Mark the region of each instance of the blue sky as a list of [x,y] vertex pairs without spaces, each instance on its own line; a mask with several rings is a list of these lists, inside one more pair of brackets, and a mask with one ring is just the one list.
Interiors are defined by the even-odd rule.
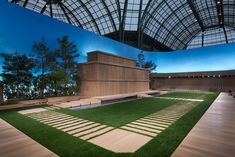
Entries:
[[[11,4],[6,1],[1,0],[0,5],[0,52],[12,53],[16,51],[20,53],[26,53],[31,54],[32,52],[31,48],[33,41],[37,41],[44,37],[48,42],[48,44],[52,49],[57,47],[56,38],[60,37],[67,34],[71,40],[75,41],[78,47],[78,51],[81,55],[78,60],[78,62],[85,62],[86,58],[86,52],[96,50],[100,50],[126,57],[135,59],[140,50],[132,47],[98,35],[53,19],[15,5]],[[147,60],[152,60],[158,64],[157,72],[161,72],[165,73],[170,72],[180,72],[203,71],[230,70],[235,69],[235,43],[210,47],[188,50],[169,52],[144,52]],[[2,60],[0,60],[0,64],[2,64]],[[0,67],[0,73],[1,71],[1,65]]]

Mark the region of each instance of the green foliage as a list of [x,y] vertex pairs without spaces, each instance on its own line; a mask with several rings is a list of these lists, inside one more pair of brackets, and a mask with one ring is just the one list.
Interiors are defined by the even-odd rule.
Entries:
[[36,53],[37,57],[37,65],[36,70],[41,73],[38,77],[38,85],[41,91],[41,97],[44,97],[44,91],[47,84],[46,84],[47,82],[45,81],[47,76],[46,75],[50,69],[54,66],[55,66],[56,62],[56,58],[55,57],[48,47],[46,42],[44,38],[43,37],[40,41],[36,42],[33,43],[32,50]]
[[16,53],[12,54],[1,53],[0,56],[4,59],[3,64],[2,69],[3,67],[3,72],[1,75],[3,80],[5,93],[8,97],[9,98],[21,98],[19,97],[27,98],[31,96],[31,92],[30,94],[32,84],[33,76],[32,71],[35,66],[36,66],[36,62],[35,59],[28,55]]
[[65,71],[66,70],[60,67],[56,67],[56,68],[52,70],[49,76],[50,80],[54,86],[55,93],[56,97],[58,95],[66,95],[66,93],[62,93],[66,91],[63,89],[67,87],[66,86],[70,80],[71,78],[69,74]]
[[144,67],[145,62],[145,58],[143,52],[141,51],[137,56],[137,60],[138,58],[137,62],[137,66],[140,67]]
[[61,59],[61,61],[60,65],[68,72],[72,72],[76,66],[77,65],[77,61],[76,63],[75,59],[80,56],[79,55],[77,52],[77,47],[75,43],[74,42],[70,42],[68,36],[64,36],[62,37],[57,39],[57,41],[59,45],[59,47],[55,52],[56,58],[57,56],[60,61]]
[[157,64],[152,61],[153,60],[148,61],[145,61],[145,58],[143,52],[142,51],[138,54],[137,59],[138,59],[137,62],[137,66],[143,68],[147,69],[151,72],[155,70],[157,68]]
[[75,60],[78,56],[79,58],[79,53],[77,53],[77,47],[75,43],[70,41],[69,40],[68,36],[64,36],[62,37],[57,39],[58,45],[59,43],[59,48],[55,50],[55,53],[54,53],[57,58],[59,64],[57,65],[59,66],[65,70],[65,72],[69,74],[70,78],[70,80],[68,81],[63,89],[65,89],[61,92],[67,95],[72,94],[74,95],[78,92],[77,88],[78,86],[77,82],[78,78],[77,71],[77,61]]
[[143,66],[143,68],[148,69],[150,71],[154,71],[156,69],[157,65],[151,60],[152,61],[146,61]]
[[77,65],[76,58],[79,57],[79,53],[77,51],[77,47],[75,43],[70,41],[67,35],[57,39],[58,44],[58,48],[51,50],[48,46],[46,40],[43,38],[38,41],[34,41],[32,46],[32,50],[37,58],[34,58],[30,55],[14,53],[15,54],[10,54],[2,53],[1,56],[4,60],[3,67],[3,71],[2,75],[4,87],[4,92],[5,96],[9,99],[15,98],[20,99],[30,99],[48,96],[76,95],[78,91],[78,87],[79,79],[77,73]]

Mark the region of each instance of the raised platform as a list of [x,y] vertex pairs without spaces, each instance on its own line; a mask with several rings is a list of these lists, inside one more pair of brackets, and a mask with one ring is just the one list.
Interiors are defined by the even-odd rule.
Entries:
[[178,147],[172,155],[172,157],[183,157],[181,156],[190,157],[220,157],[222,156],[227,157],[234,156],[235,152],[235,99],[231,96],[226,93],[221,93],[210,107],[194,127]]
[[0,119],[0,156],[3,157],[49,157],[58,157],[57,155],[52,152],[35,141],[18,130],[6,122],[4,120]]
[[61,108],[67,108],[78,107],[92,105],[100,105],[101,103],[102,102],[98,99],[91,98],[89,99],[82,99],[75,101],[64,102],[55,104],[53,105]]
[[100,105],[104,102],[116,100],[127,99],[125,98],[136,97],[147,97],[151,95],[152,94],[158,94],[161,92],[159,91],[154,91],[150,90],[150,91],[137,92],[133,93],[121,94],[111,95],[105,96],[91,97],[93,98],[81,99],[76,101],[72,101],[64,102],[53,104],[55,106],[62,108],[74,108],[79,107],[92,106],[96,106]]
[[113,95],[101,96],[94,97],[92,98],[98,99],[102,101],[109,101],[113,100],[122,99],[130,97],[137,97],[138,95],[145,94],[151,95],[154,94],[158,94],[161,92],[157,90],[148,90],[150,91],[136,92],[132,93],[120,94]]

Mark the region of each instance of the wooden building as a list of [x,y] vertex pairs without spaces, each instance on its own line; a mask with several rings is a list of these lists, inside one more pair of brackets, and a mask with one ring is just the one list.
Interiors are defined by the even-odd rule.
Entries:
[[125,58],[111,54],[106,53],[98,51],[88,53],[88,62],[86,63],[79,64],[78,68],[80,81],[81,81],[80,90],[80,96],[101,96],[119,94],[137,92],[145,91],[149,90],[149,74],[148,70],[142,68],[136,67],[136,61],[131,59]]
[[152,86],[153,89],[164,90],[178,89],[195,90],[216,91],[226,91],[226,92],[230,90],[234,91],[235,89],[235,70],[231,70],[229,71],[224,71],[204,72],[199,72],[179,73],[157,73],[153,75],[153,79],[154,79]]

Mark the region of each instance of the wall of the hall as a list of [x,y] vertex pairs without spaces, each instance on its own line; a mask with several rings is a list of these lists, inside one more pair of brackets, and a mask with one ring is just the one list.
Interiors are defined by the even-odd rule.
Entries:
[[230,90],[235,91],[235,71],[218,71],[216,72],[205,72],[185,73],[176,73],[158,74],[154,74],[152,88],[160,90],[173,90],[178,89],[195,90],[216,91],[223,91],[227,92]]

